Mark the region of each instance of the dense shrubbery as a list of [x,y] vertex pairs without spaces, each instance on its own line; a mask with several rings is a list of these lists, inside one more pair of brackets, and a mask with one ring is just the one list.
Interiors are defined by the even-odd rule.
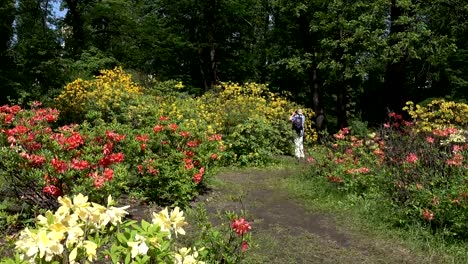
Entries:
[[[299,107],[278,95],[268,92],[267,86],[255,84],[224,84],[217,90],[195,98],[183,92],[184,84],[174,81],[156,83],[153,88],[141,88],[120,67],[113,70],[104,71],[93,80],[77,80],[67,85],[54,102],[53,108],[44,107],[38,102],[32,103],[31,108],[6,105],[0,108],[0,136],[1,196],[6,198],[0,208],[0,221],[8,227],[20,228],[19,221],[30,222],[34,214],[59,208],[56,213],[47,212],[45,217],[39,217],[37,229],[26,229],[17,243],[18,250],[24,250],[28,258],[48,261],[82,257],[93,261],[104,251],[114,261],[133,260],[148,261],[145,257],[139,257],[139,250],[144,250],[142,237],[137,237],[135,230],[161,238],[159,246],[151,257],[176,260],[198,254],[201,259],[213,262],[237,263],[242,254],[248,247],[248,236],[244,236],[249,223],[232,213],[227,215],[232,222],[232,227],[220,226],[222,230],[206,225],[195,244],[201,248],[206,242],[212,246],[196,253],[185,250],[169,253],[160,228],[154,228],[143,222],[138,226],[132,222],[121,223],[117,216],[124,216],[124,210],[106,208],[93,203],[103,203],[110,194],[118,198],[120,194],[128,194],[160,205],[187,206],[206,185],[206,180],[215,166],[236,164],[249,165],[264,165],[272,155],[290,153],[292,132],[288,119],[290,112]],[[111,225],[93,230],[91,226],[82,232],[94,232],[92,241],[83,234],[82,241],[69,241],[70,236],[81,234],[78,229],[91,223],[80,223],[73,216],[85,212],[116,216]],[[92,203],[84,201],[79,205],[73,204],[65,196],[86,195]],[[49,245],[38,248],[31,246],[40,237],[47,238]],[[112,242],[115,246],[100,252],[98,247]],[[314,140],[315,136],[309,123],[309,139]],[[303,110],[311,119],[313,112],[309,109]],[[97,221],[97,214],[89,216]],[[38,249],[28,251],[26,247]]]
[[[350,129],[346,128],[333,135],[334,139],[326,150],[322,150],[308,160],[312,163],[310,175],[325,177],[339,189],[355,195],[378,197],[395,208],[395,214],[393,218],[398,225],[419,222],[424,222],[434,230],[449,236],[465,239],[468,232],[468,215],[466,211],[468,204],[466,185],[468,174],[468,154],[467,133],[464,121],[457,118],[459,112],[454,112],[453,108],[444,106],[453,106],[459,109],[467,109],[468,105],[436,100],[428,105],[437,106],[438,110],[416,106],[417,112],[412,107],[408,108],[411,115],[419,118],[414,121],[404,121],[400,114],[389,113],[389,120],[379,131],[362,138],[356,137]],[[438,120],[431,124],[430,120]]]

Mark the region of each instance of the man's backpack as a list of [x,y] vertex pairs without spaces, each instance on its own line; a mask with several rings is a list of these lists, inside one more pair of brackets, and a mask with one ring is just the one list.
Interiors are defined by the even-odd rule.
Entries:
[[292,121],[292,125],[294,130],[295,130],[297,134],[300,134],[302,132],[303,128],[303,117],[304,116],[296,114],[298,115],[295,115]]

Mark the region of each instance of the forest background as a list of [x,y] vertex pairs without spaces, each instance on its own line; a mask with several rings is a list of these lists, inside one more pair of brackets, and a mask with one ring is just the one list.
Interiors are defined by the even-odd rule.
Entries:
[[406,101],[421,102],[429,98],[440,97],[450,100],[463,101],[468,97],[467,57],[468,3],[460,0],[417,1],[413,0],[334,1],[312,0],[303,1],[261,0],[129,0],[0,0],[0,70],[1,100],[6,104],[8,99],[39,100],[47,103],[47,98],[54,98],[66,84],[78,78],[90,78],[101,70],[121,65],[143,84],[169,80],[182,81],[188,92],[198,95],[210,90],[222,81],[267,83],[271,91],[289,94],[294,101],[314,110],[316,127],[320,130],[346,127],[351,120],[363,120],[370,125],[379,123],[391,111],[400,111]]

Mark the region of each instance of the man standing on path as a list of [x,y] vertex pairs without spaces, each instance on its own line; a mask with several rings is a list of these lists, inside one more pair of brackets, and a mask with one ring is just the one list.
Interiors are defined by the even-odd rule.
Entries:
[[299,159],[303,158],[305,157],[303,144],[305,117],[302,112],[302,109],[299,109],[293,113],[290,117],[289,119],[292,123],[293,130],[295,131],[294,143],[295,149],[295,157]]

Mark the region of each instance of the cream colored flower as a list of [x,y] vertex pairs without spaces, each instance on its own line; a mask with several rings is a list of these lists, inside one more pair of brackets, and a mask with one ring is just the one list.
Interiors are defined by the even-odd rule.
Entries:
[[185,221],[185,217],[183,216],[183,212],[182,210],[181,212],[179,207],[175,207],[171,212],[170,217],[171,225],[177,237],[177,234],[185,235],[185,230],[181,227],[183,227],[188,224]]
[[128,241],[127,244],[131,249],[131,257],[134,258],[138,255],[146,255],[149,249],[149,248],[146,243],[144,237],[137,234],[135,237],[135,241]]
[[166,233],[167,231],[169,239],[171,236],[171,232],[170,234],[171,228],[171,223],[169,215],[168,209],[166,206],[166,208],[162,210],[158,213],[153,212],[153,214],[152,223],[157,225],[160,226],[160,230]]

